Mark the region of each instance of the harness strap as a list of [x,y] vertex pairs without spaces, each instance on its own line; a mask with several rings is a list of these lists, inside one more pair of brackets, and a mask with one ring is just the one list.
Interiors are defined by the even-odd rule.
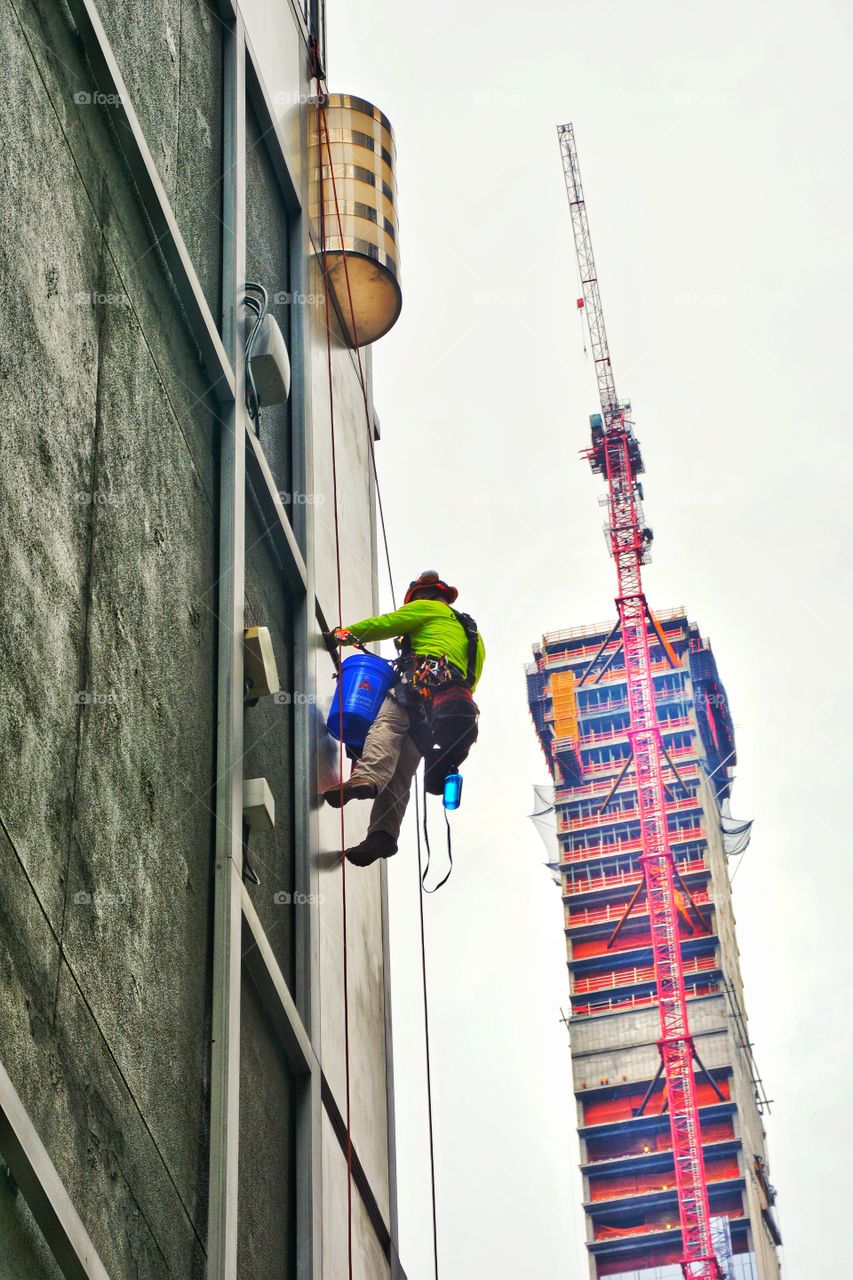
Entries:
[[451,830],[446,808],[444,814],[447,833],[447,845],[449,864],[449,868],[442,880],[431,889],[426,888],[426,880],[430,866],[431,854],[427,822],[427,802],[426,777],[424,773],[423,794],[423,830],[427,853],[426,865],[421,880],[423,892],[427,894],[433,894],[445,884],[449,879],[453,870],[453,864],[451,834]]
[[476,660],[479,640],[477,624],[470,615],[451,609],[454,616],[464,630],[468,642],[467,663],[467,669],[465,675],[465,682],[470,690],[474,682],[476,670]]
[[[473,685],[476,671],[476,662],[479,639],[477,624],[471,616],[456,610],[448,606],[454,617],[464,631],[467,641],[467,650],[466,669],[463,675],[463,681],[469,689]],[[404,634],[397,642],[401,660],[413,656],[411,639],[409,634]]]

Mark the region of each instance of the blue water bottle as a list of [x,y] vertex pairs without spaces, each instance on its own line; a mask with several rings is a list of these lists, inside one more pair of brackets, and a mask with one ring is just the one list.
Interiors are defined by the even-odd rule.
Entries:
[[444,780],[443,803],[446,810],[454,810],[459,808],[461,800],[463,778],[459,772],[454,772],[447,775]]

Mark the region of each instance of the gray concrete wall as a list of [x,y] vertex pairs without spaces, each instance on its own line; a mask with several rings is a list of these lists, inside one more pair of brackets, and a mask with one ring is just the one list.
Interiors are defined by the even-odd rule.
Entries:
[[[124,138],[108,124],[77,34],[60,0],[11,0],[0,20],[6,91],[0,103],[0,180],[4,193],[0,248],[0,336],[3,419],[0,435],[0,908],[0,1056],[111,1276],[191,1280],[204,1274],[207,1204],[218,541],[218,422],[199,356],[123,160]],[[310,774],[296,774],[298,720],[293,706],[265,701],[247,713],[245,774],[266,776],[277,801],[277,830],[253,839],[250,851],[264,884],[251,895],[285,979],[298,984],[297,915],[275,899],[309,860],[323,903],[304,906],[316,935],[312,1039],[340,1106],[344,1110],[341,922],[337,822],[319,809],[318,791],[334,777],[335,756],[321,724],[332,690],[332,670],[309,599],[311,658],[305,691],[293,688],[300,611],[286,589],[282,567],[255,511],[247,517],[246,622],[270,627],[284,690],[314,698]],[[100,14],[209,305],[218,317],[221,291],[222,27],[202,0],[100,0]],[[290,1273],[296,1171],[291,1154],[294,1086],[249,982],[243,998],[240,1279]],[[384,1216],[390,1218],[382,879],[376,869],[352,877],[349,907],[354,1139]],[[296,524],[326,618],[336,623],[324,308],[306,322],[310,349],[298,370],[303,424],[289,406],[265,413],[260,439],[280,491],[293,492],[297,431],[306,431],[318,461],[301,482],[317,501]],[[353,356],[336,343],[334,356],[346,615],[364,615],[374,604],[375,572],[367,426]],[[255,124],[250,119],[248,272],[277,292],[293,267],[282,199]],[[0,1176],[0,1280],[56,1274],[26,1206]],[[334,1258],[347,1224],[340,1151],[325,1122],[315,1137],[323,1184],[324,1246]],[[388,1267],[355,1191],[358,1276],[385,1276]],[[284,4],[276,12],[283,74],[306,86],[292,14]],[[304,206],[306,107],[282,107]],[[276,299],[272,306],[289,341],[304,318]],[[356,813],[347,826],[356,839],[366,815]],[[307,788],[311,821],[297,821]]]
[[[2,653],[0,787],[2,862],[0,959],[7,995],[0,1007],[0,1050],[4,1063],[112,1275],[201,1275],[205,1237],[211,815],[215,679],[216,485],[214,425],[196,352],[187,338],[170,290],[100,108],[73,98],[93,91],[92,78],[59,6],[17,0],[2,19],[3,58],[10,84],[2,103],[4,184],[2,346],[4,354],[0,546]],[[184,63],[184,93],[210,103],[218,93],[215,57]],[[147,49],[144,8],[122,14],[124,38]],[[183,220],[209,239],[208,204],[196,224],[188,197]],[[177,147],[191,123],[175,110],[170,137]]]
[[[377,864],[364,871],[350,872],[347,878],[349,949],[351,1082],[354,1137],[383,1212],[389,1212],[385,1101],[384,962],[382,939],[381,867]],[[373,613],[370,461],[368,431],[353,355],[335,341],[333,348],[333,379],[341,557],[343,623],[350,623]],[[343,1112],[344,1096],[342,889],[338,854],[341,845],[340,814],[327,808],[320,811],[320,924],[323,997],[320,1037],[324,1069]],[[314,531],[318,571],[317,594],[325,615],[336,622],[338,614],[334,537],[334,497],[332,481],[325,320],[321,310],[312,311],[314,441]],[[323,716],[327,715],[334,689],[332,662],[318,650],[316,674],[318,703]],[[361,802],[346,808],[346,844],[355,843],[366,833],[369,804]],[[322,746],[319,785],[332,786],[337,778],[337,750]],[[311,292],[320,291],[316,277]]]
[[[653,1078],[661,1061],[657,1043],[661,1033],[657,1006],[649,1009],[601,1015],[571,1022],[571,1035],[573,1071],[576,1091],[596,1088],[604,1078],[611,1084],[643,1082]],[[723,998],[714,996],[688,1001],[689,1026],[703,1060],[709,1068],[726,1065],[730,1061],[731,1047],[728,1036],[726,1012]]]

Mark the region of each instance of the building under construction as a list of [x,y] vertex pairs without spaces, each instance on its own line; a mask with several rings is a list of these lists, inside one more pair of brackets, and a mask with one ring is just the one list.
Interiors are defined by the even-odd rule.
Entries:
[[[603,648],[609,624],[549,633],[536,648],[527,676],[530,710],[554,780],[553,792],[539,790],[539,812],[553,810],[557,830],[552,868],[558,874],[564,905],[571,994],[570,1034],[592,1275],[647,1280],[680,1277],[681,1243],[665,1082],[659,1075],[658,1016],[648,906],[644,899],[636,783],[619,778],[630,759],[625,658],[615,637]],[[767,1103],[749,1044],[727,862],[748,840],[748,825],[728,817],[730,772],[735,760],[731,715],[710,646],[681,609],[657,617],[661,633],[651,650],[656,713],[667,758],[667,824],[676,872],[676,900],[690,1027],[697,1052],[696,1089],[710,1209],[717,1254],[727,1278],[771,1280],[780,1274],[775,1249],[780,1242],[768,1177],[762,1118]]]
[[781,1242],[773,1211],[761,1115],[767,1104],[748,1040],[727,860],[746,846],[750,824],[733,822],[727,810],[735,748],[731,716],[709,644],[681,610],[655,617],[644,592],[642,568],[649,562],[652,533],[643,516],[642,457],[628,404],[617,396],[573,130],[568,123],[557,129],[582,293],[577,305],[586,319],[602,412],[592,415],[588,463],[606,483],[607,539],[617,569],[616,622],[545,635],[528,673],[529,706],[555,785],[535,816],[554,818],[552,869],[558,873],[564,901],[571,993],[570,1028],[591,1274],[629,1280],[774,1280],[780,1274],[775,1249]]

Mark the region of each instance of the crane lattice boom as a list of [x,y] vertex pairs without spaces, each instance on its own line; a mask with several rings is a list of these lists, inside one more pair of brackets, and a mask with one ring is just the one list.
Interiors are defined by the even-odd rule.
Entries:
[[629,740],[633,756],[641,828],[642,864],[648,905],[661,1036],[658,1042],[666,1080],[683,1250],[681,1265],[686,1280],[717,1280],[722,1274],[714,1253],[693,1066],[695,1051],[689,1028],[674,882],[674,862],[668,834],[661,737],[656,714],[650,652],[650,615],[643,589],[641,568],[648,558],[651,533],[643,524],[638,475],[644,468],[626,405],[617,399],[572,125],[566,123],[558,132],[586,315],[599,390],[601,422],[593,420],[592,445],[586,453],[594,472],[605,477],[608,485],[609,539],[618,574],[617,604],[625,662],[630,714]]

